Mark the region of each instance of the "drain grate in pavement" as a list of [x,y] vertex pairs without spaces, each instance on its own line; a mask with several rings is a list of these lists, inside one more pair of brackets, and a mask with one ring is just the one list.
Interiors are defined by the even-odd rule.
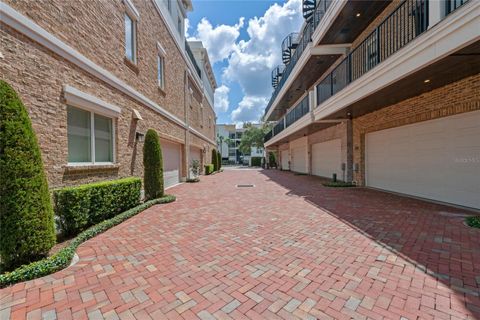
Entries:
[[251,184],[237,184],[236,187],[239,188],[252,188],[256,186],[252,184]]

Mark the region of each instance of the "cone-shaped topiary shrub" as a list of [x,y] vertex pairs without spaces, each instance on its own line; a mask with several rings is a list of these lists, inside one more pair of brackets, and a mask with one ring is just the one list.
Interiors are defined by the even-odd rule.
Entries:
[[212,170],[217,171],[218,169],[218,157],[217,153],[215,149],[212,149],[212,153],[211,155],[212,159],[211,160],[214,167],[214,169]]
[[219,152],[217,152],[217,155],[218,159],[217,157],[218,170],[222,169],[221,168],[221,164],[222,166],[221,161],[222,157],[221,159],[221,153]]
[[48,186],[43,167],[40,150],[26,109],[13,88],[4,81],[0,79],[0,211],[0,253],[2,264],[2,269],[11,270],[19,266],[39,259],[46,255],[56,241],[53,212]]
[[145,199],[147,200],[154,199],[164,196],[164,190],[163,167],[162,153],[158,135],[156,131],[150,128],[146,133],[144,143],[143,154],[144,176],[144,183]]

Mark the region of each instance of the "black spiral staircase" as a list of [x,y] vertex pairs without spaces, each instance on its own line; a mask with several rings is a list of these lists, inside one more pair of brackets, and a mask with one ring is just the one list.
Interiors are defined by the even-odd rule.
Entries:
[[282,76],[285,69],[285,66],[283,65],[279,65],[272,70],[272,87],[275,88],[278,86],[281,76]]
[[282,42],[282,59],[284,64],[288,64],[289,63],[294,51],[297,47],[299,42],[299,34],[297,33],[290,33]]
[[303,0],[302,10],[304,19],[308,22],[307,23],[312,19],[316,6],[316,0]]

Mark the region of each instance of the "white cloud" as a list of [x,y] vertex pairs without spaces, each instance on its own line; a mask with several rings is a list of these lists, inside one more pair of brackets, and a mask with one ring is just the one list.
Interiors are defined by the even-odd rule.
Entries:
[[[231,114],[231,119],[235,122],[258,121],[263,114],[266,105],[271,95],[272,90],[271,83],[271,70],[277,65],[281,64],[281,41],[290,33],[299,31],[304,21],[301,12],[301,0],[289,0],[281,5],[275,3],[260,17],[255,17],[248,20],[246,31],[248,35],[248,39],[238,41],[240,30],[244,25],[244,19],[240,18],[239,22],[233,26],[221,25],[215,27],[204,17],[197,26],[195,38],[202,41],[207,49],[212,63],[228,59],[222,75],[222,82],[227,85],[231,83],[237,83],[242,90],[243,98]],[[220,102],[215,104],[217,110],[224,110],[226,104],[222,99],[224,92],[219,92],[215,97],[220,96]]]
[[234,122],[258,122],[259,118],[263,115],[263,108],[266,104],[268,102],[268,98],[262,97],[244,96],[242,100],[238,105],[237,108],[232,111],[231,117]]
[[236,42],[240,34],[240,30],[244,25],[244,18],[242,16],[238,23],[232,26],[222,24],[214,27],[212,25],[205,17],[198,23],[196,33],[192,40],[201,40],[208,51],[210,60],[213,63],[227,59],[236,46]]
[[189,33],[189,29],[191,28],[189,19],[187,17],[185,20],[185,29],[184,34],[185,32],[185,38],[189,38],[190,37]]
[[222,84],[222,85],[215,90],[214,97],[215,111],[218,112],[225,112],[228,110],[229,106],[229,99],[228,95],[230,90],[227,86]]

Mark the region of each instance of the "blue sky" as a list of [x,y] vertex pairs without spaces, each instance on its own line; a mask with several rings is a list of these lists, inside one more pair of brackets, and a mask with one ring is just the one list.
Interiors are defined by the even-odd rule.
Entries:
[[218,118],[217,123],[241,123],[249,121],[259,121],[271,94],[270,73],[275,66],[281,63],[281,54],[280,44],[284,37],[291,32],[298,32],[303,22],[301,14],[301,0],[278,1],[256,0],[193,0],[194,11],[188,14],[187,35],[190,39],[202,40],[209,53],[219,88],[215,94],[215,108]]

